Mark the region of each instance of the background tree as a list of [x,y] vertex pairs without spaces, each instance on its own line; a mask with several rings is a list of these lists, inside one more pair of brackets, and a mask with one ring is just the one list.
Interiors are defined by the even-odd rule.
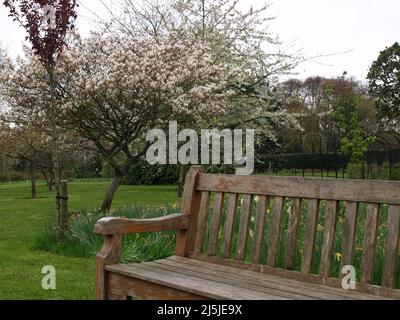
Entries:
[[379,117],[382,121],[388,124],[397,124],[397,130],[398,128],[398,122],[400,119],[400,45],[397,41],[396,43],[382,51],[376,61],[374,61],[370,69],[367,77],[369,81],[369,93],[375,98]]
[[[375,104],[369,95],[364,85],[344,75],[341,77],[328,79],[321,77],[313,77],[303,80],[289,80],[282,84],[282,89],[286,95],[284,107],[288,112],[300,114],[298,120],[303,130],[301,131],[288,128],[284,128],[279,135],[279,142],[283,145],[289,146],[287,152],[308,152],[312,153],[327,152],[336,152],[339,140],[342,140],[343,152],[353,155],[355,159],[360,157],[370,143],[366,138],[374,135],[380,128],[377,122]],[[311,140],[306,149],[302,148],[302,141],[307,138]]]
[[48,151],[48,143],[46,143],[46,137],[42,135],[42,133],[33,127],[26,127],[10,126],[6,123],[2,122],[0,134],[0,153],[10,158],[27,161],[28,165],[29,175],[31,182],[31,193],[32,199],[35,199],[37,194],[36,189],[36,179],[41,166],[40,160],[41,162],[44,156]]
[[[26,159],[29,163],[33,163],[32,154],[35,154],[35,169],[41,172],[47,183],[50,192],[54,184],[56,174],[52,159],[52,130],[50,100],[49,102],[50,89],[44,76],[46,72],[43,66],[34,55],[27,50],[25,59],[18,58],[16,62],[7,59],[0,71],[0,92],[5,108],[0,114],[0,117],[8,130],[8,142],[9,148],[15,148],[14,152],[7,152],[17,157]],[[73,133],[61,127],[59,113],[55,119],[58,127],[59,152],[61,161],[59,163],[57,175],[62,178],[66,169],[73,167],[75,163],[81,162],[82,154],[87,154],[91,151],[86,150],[82,153],[83,148],[89,145]],[[56,93],[57,109],[61,109],[60,105],[63,101],[63,92],[57,88]],[[65,78],[66,74],[57,68],[57,78]]]

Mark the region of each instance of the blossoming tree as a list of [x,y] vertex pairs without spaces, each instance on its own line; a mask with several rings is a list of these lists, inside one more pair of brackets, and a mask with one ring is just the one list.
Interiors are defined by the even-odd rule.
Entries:
[[60,62],[60,69],[69,70],[69,77],[61,87],[68,98],[63,106],[64,121],[63,125],[77,132],[83,137],[91,141],[115,171],[115,177],[103,201],[102,210],[109,210],[115,193],[130,168],[145,155],[148,146],[146,135],[149,130],[155,128],[166,129],[170,120],[178,120],[183,123],[196,122],[206,118],[218,117],[225,111],[226,101],[232,93],[226,89],[227,80],[235,74],[234,70],[229,72],[221,66],[214,64],[211,50],[195,38],[187,37],[178,38],[173,35],[161,41],[156,41],[152,38],[146,37],[134,39],[94,33],[89,39],[80,41],[67,51]]
[[[304,59],[299,51],[293,49],[293,43],[290,47],[282,44],[277,36],[270,31],[270,25],[274,19],[269,13],[269,4],[265,3],[260,6],[254,7],[247,6],[246,1],[234,0],[220,0],[216,1],[206,0],[180,0],[154,1],[144,0],[139,3],[131,0],[124,0],[119,2],[113,2],[113,6],[107,8],[112,16],[111,21],[105,21],[105,26],[113,31],[120,32],[133,39],[141,35],[145,35],[158,41],[168,36],[172,33],[178,33],[181,37],[188,34],[209,46],[213,53],[213,63],[230,68],[236,68],[241,71],[227,85],[227,89],[233,90],[234,94],[227,104],[224,117],[207,119],[207,123],[203,122],[202,126],[214,128],[230,128],[255,129],[258,146],[264,141],[275,144],[277,140],[277,135],[280,128],[293,127],[300,130],[295,115],[288,113],[283,107],[286,98],[279,86],[280,76],[286,74]],[[179,191],[183,191],[184,168],[181,166]]]

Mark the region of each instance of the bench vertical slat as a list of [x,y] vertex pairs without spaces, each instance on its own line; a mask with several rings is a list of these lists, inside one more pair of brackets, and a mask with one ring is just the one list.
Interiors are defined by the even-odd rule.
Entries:
[[311,199],[308,203],[308,214],[306,220],[304,240],[303,247],[302,259],[301,264],[301,272],[306,273],[310,273],[312,265],[312,261],[314,252],[315,244],[315,240],[317,228],[317,224],[319,212],[319,207],[320,201],[317,199]]
[[373,276],[375,260],[376,250],[377,233],[379,221],[379,204],[368,204],[364,229],[363,252],[361,266],[361,284],[370,284],[373,280]]
[[221,218],[223,210],[224,193],[219,192],[215,194],[215,195],[213,211],[210,229],[209,241],[208,246],[208,254],[212,256],[216,254],[218,245],[219,231]]
[[293,270],[295,269],[296,247],[300,219],[301,207],[301,199],[299,198],[292,199],[292,203],[288,226],[287,233],[287,241],[286,250],[285,265],[286,269]]
[[383,270],[382,279],[382,286],[392,288],[394,288],[396,283],[397,259],[398,257],[400,225],[400,206],[396,206],[392,205],[389,209],[389,213],[387,225],[387,233],[385,249],[385,254]]
[[202,192],[200,205],[198,221],[195,239],[194,250],[194,254],[197,254],[201,253],[205,231],[210,203],[210,192],[204,191],[206,192]]
[[267,265],[274,267],[276,266],[279,243],[280,233],[284,209],[284,197],[275,197],[273,204],[272,216],[270,233],[269,238],[268,246]]
[[266,213],[267,205],[267,196],[260,196],[259,199],[258,204],[258,208],[256,221],[254,241],[253,248],[253,263],[255,264],[259,264],[260,262],[262,246],[264,234],[265,222]]
[[252,205],[252,196],[250,195],[244,195],[243,205],[240,220],[239,232],[238,236],[237,251],[236,259],[240,261],[242,261],[245,259],[247,242],[248,235],[249,229],[249,224],[251,215]]
[[182,230],[177,233],[176,248],[176,256],[187,256],[191,252],[193,252],[196,235],[198,216],[201,198],[201,192],[197,191],[197,186],[199,177],[203,172],[202,167],[198,166],[191,167],[186,176],[185,185],[182,202],[181,210],[183,214],[190,216],[191,222],[188,230]]
[[359,203],[357,202],[346,202],[346,210],[344,224],[342,244],[341,246],[342,250],[341,255],[342,253],[340,268],[341,271],[345,265],[353,265],[354,259],[354,253],[356,237],[356,231],[358,215]]
[[222,249],[222,257],[225,258],[229,258],[231,254],[231,247],[232,243],[233,229],[235,221],[235,215],[237,206],[238,198],[238,194],[229,194],[225,224],[224,231],[224,239]]
[[321,251],[320,270],[320,274],[324,277],[329,277],[332,271],[333,253],[335,235],[337,218],[339,209],[339,201],[327,201],[325,216],[324,230],[323,241]]

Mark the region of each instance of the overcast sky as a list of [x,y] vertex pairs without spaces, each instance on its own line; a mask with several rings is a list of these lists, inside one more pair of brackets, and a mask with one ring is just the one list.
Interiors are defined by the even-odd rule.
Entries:
[[[269,11],[269,16],[277,16],[277,19],[271,22],[271,31],[278,35],[281,41],[289,44],[295,41],[295,49],[301,49],[306,56],[331,55],[303,63],[297,70],[299,79],[312,75],[319,75],[328,77],[341,75],[344,71],[360,80],[365,80],[369,67],[372,62],[384,48],[400,40],[400,0],[275,0]],[[0,41],[4,47],[8,48],[13,56],[21,53],[21,48],[25,35],[23,30],[7,16],[7,10],[1,5],[0,10]],[[85,0],[79,10],[78,26],[81,33],[86,34],[93,28],[88,10],[95,12],[102,16],[106,16],[106,12],[102,7],[98,0]],[[256,0],[241,0],[255,5],[260,6],[264,1]]]

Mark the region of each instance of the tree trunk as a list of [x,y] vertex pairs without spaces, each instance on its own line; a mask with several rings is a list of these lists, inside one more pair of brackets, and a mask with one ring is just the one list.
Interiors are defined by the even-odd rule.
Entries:
[[32,199],[35,199],[37,195],[36,188],[36,170],[34,161],[31,161],[30,164],[30,173],[31,185],[31,189]]
[[116,173],[110,186],[104,198],[101,208],[102,211],[109,211],[115,194],[118,188],[121,184],[125,176],[125,173]]
[[52,190],[52,180],[48,175],[44,169],[41,169],[42,174],[46,182],[47,187],[49,192],[53,191]]

